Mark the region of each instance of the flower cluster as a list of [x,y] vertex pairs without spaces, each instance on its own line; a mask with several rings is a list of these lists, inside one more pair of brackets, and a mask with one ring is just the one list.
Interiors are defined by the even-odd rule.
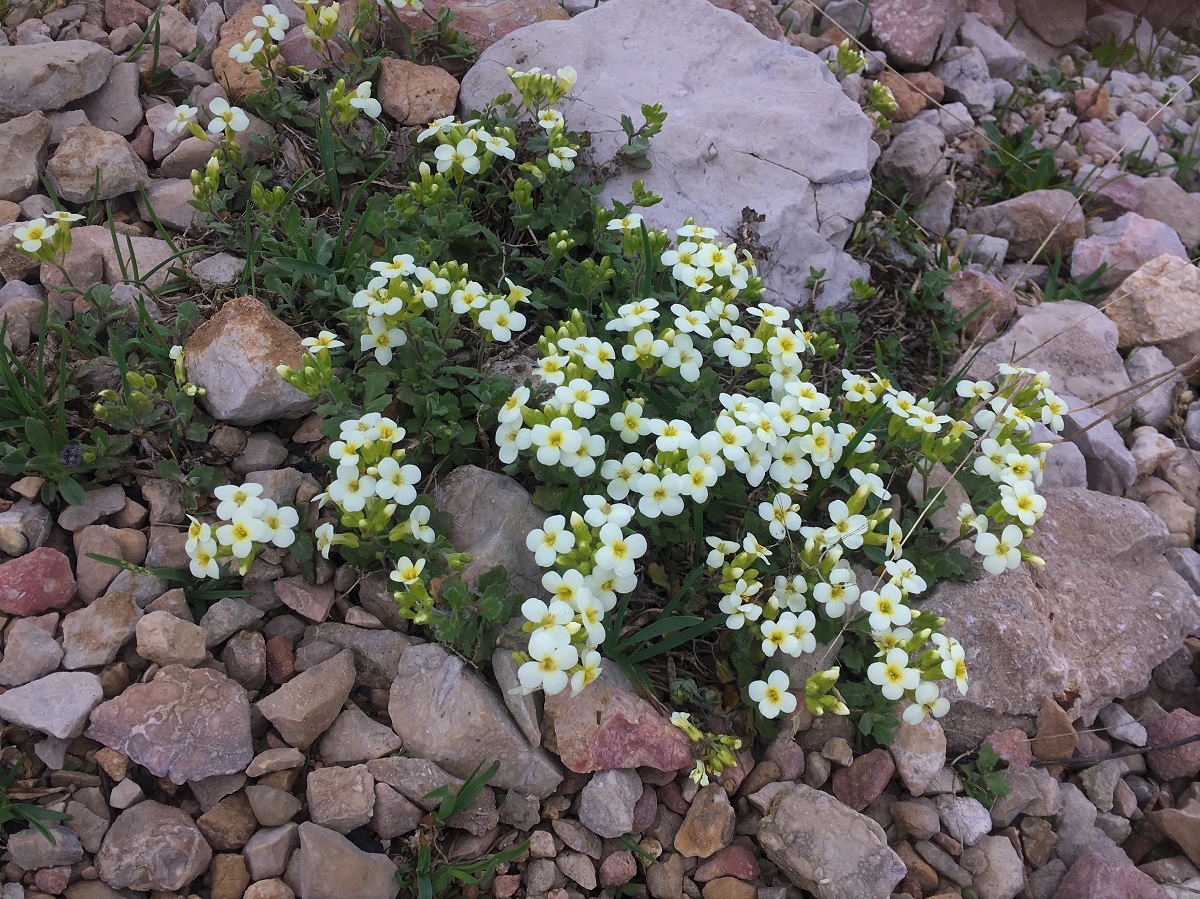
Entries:
[[[539,387],[520,386],[501,410],[496,440],[502,462],[527,461],[543,479],[563,470],[596,486],[582,492],[585,509],[554,516],[528,537],[550,599],[530,598],[523,610],[531,642],[520,675],[523,688],[580,689],[594,674],[604,633],[603,613],[638,585],[639,561],[647,551],[645,528],[701,520],[699,509],[717,495],[750,495],[753,515],[737,535],[707,537],[708,565],[726,627],[751,639],[765,667],[814,652],[818,644],[853,635],[877,655],[864,674],[888,700],[911,699],[919,715],[945,713],[934,681],[950,678],[966,690],[962,648],[937,632],[942,620],[911,605],[929,586],[904,552],[908,535],[893,510],[884,461],[892,451],[908,464],[954,466],[988,438],[975,470],[994,475],[1000,498],[963,526],[978,533],[975,545],[990,573],[1034,558],[1019,545],[1045,506],[1033,490],[1047,446],[1030,442],[1029,429],[1035,416],[1051,427],[1061,426],[1061,407],[1043,375],[1009,368],[999,386],[979,381],[947,403],[902,392],[882,377],[843,371],[839,389],[831,395],[818,390],[805,367],[814,336],[792,325],[789,311],[757,300],[762,291],[753,260],[710,230],[686,222],[672,241],[631,214],[608,221],[607,228],[622,232],[625,252],[648,254],[676,293],[673,301],[651,296],[619,306],[604,327],[624,339],[611,342],[589,334],[579,313],[540,340]],[[764,718],[790,713],[798,704],[787,672],[779,667],[746,687]],[[804,686],[804,701],[814,713],[849,711],[835,687],[842,672],[835,668],[813,674]],[[714,406],[687,417],[676,416],[654,384],[713,394]]]
[[261,546],[271,545],[285,550],[295,542],[295,529],[300,521],[297,511],[289,506],[279,506],[273,501],[262,496],[263,485],[248,483],[237,486],[227,485],[217,487],[213,493],[219,501],[215,515],[223,523],[215,527],[191,516],[185,549],[190,560],[190,571],[196,578],[219,578],[222,574],[220,560],[228,558],[236,559],[238,574],[246,574]]
[[232,45],[229,51],[229,57],[240,64],[247,65],[251,70],[256,69],[267,72],[280,52],[278,44],[283,40],[290,25],[288,17],[272,4],[267,4],[262,7],[261,13],[252,19],[250,23],[256,27],[247,32],[241,40]]
[[82,215],[58,210],[41,217],[36,218],[14,230],[13,235],[19,249],[22,253],[44,262],[49,262],[64,258],[71,248],[71,224],[83,219]]

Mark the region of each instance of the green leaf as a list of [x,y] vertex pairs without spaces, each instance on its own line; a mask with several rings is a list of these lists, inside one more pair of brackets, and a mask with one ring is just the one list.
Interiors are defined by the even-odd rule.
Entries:
[[57,458],[58,452],[48,430],[43,423],[31,417],[25,420],[25,430],[26,440],[36,453]]
[[68,478],[58,484],[59,492],[67,503],[74,506],[82,505],[86,500],[86,493],[81,485],[74,478]]

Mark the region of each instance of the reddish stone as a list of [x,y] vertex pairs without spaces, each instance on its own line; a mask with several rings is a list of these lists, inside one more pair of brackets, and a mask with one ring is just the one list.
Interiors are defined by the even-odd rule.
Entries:
[[879,796],[890,782],[895,772],[895,763],[890,753],[884,749],[876,749],[871,752],[857,758],[850,767],[839,769],[833,776],[833,791],[836,798],[846,805],[860,812]]
[[153,141],[154,135],[148,125],[143,124],[138,130],[135,136],[130,142],[130,144],[135,153],[145,162],[149,164],[153,162]]
[[274,585],[276,596],[287,606],[315,623],[321,623],[326,619],[335,599],[335,591],[332,584],[320,585],[309,584],[303,577],[291,577],[276,581]]
[[62,894],[70,883],[71,871],[70,866],[58,866],[39,869],[34,876],[34,884],[38,890],[51,895],[57,896]]
[[1053,899],[1170,899],[1168,893],[1148,876],[1129,863],[1125,864],[1114,860],[1105,854],[1093,849],[1082,854],[1071,868],[1054,894]]
[[944,296],[960,319],[975,313],[963,329],[963,336],[970,341],[978,337],[986,339],[1003,330],[1016,314],[1017,304],[1012,290],[990,274],[971,270],[963,270],[955,275],[944,291]]
[[137,24],[145,28],[152,14],[150,9],[135,0],[104,0],[104,14],[106,23],[111,31],[132,24]]
[[898,123],[907,121],[925,109],[929,102],[926,96],[906,77],[894,72],[886,71],[880,75],[879,82],[890,90],[897,104],[897,108],[889,118]]
[[631,833],[641,833],[649,829],[652,825],[657,812],[658,804],[656,790],[651,786],[645,785],[641,796],[635,804],[633,822]]
[[611,854],[604,859],[599,870],[599,885],[603,888],[622,885],[630,882],[637,875],[637,866],[632,853],[627,850],[621,850]]
[[763,35],[774,40],[782,40],[785,35],[784,29],[779,21],[771,4],[766,0],[709,0],[719,8],[733,12],[755,27]]
[[686,814],[690,806],[684,798],[678,785],[673,782],[658,789],[657,799],[663,806],[680,815]]
[[116,698],[95,708],[86,736],[124,754],[159,777],[168,776],[174,784],[242,772],[254,757],[249,705],[244,688],[212,669],[189,669],[174,665],[163,668],[150,683],[132,685]]
[[[1151,750],[1148,755],[1148,762],[1153,772],[1165,781],[1180,777],[1194,778],[1200,771],[1200,740],[1173,748]],[[1149,745],[1154,746],[1200,735],[1200,718],[1184,709],[1176,709],[1165,716],[1146,725]]]
[[1031,744],[1028,736],[1018,728],[1010,728],[992,734],[985,738],[984,742],[989,744],[1003,760],[1010,765],[1025,766],[1031,765],[1032,757]]
[[27,554],[0,565],[0,613],[23,616],[40,614],[45,611],[64,607],[75,594],[76,584],[68,558],[58,550],[42,547]]
[[944,100],[945,90],[945,85],[942,79],[931,72],[914,72],[907,76],[910,83],[936,103],[940,103]]
[[573,697],[568,690],[545,698],[545,746],[558,754],[568,769],[582,773],[617,768],[652,767],[666,772],[692,767],[691,740],[651,704],[628,690],[599,679]]
[[794,781],[803,775],[805,768],[805,753],[803,747],[793,740],[780,738],[771,743],[767,749],[766,758],[776,763],[780,771],[780,779]]
[[727,876],[734,877],[744,881],[751,881],[758,877],[760,870],[758,860],[751,851],[744,846],[736,843],[721,849],[698,866],[692,876],[696,882],[701,883]]
[[292,642],[284,636],[275,636],[266,641],[267,667],[268,677],[272,683],[281,685],[291,679],[295,673],[295,654]]
[[1109,93],[1103,88],[1096,89],[1078,89],[1074,95],[1074,106],[1082,121],[1105,120],[1109,117]]
[[[561,5],[551,0],[425,0],[424,11],[419,13],[404,9],[398,10],[399,17],[411,29],[423,29],[429,26],[430,17],[436,20],[443,8],[449,8],[455,15],[452,27],[469,38],[476,50],[481,52],[516,29],[545,20],[563,20],[570,18]],[[384,23],[385,46],[395,52],[405,52],[405,43],[396,24],[389,16]]]

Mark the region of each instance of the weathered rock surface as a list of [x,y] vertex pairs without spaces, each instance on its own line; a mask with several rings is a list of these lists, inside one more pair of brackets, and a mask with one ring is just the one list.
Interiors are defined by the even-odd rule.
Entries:
[[898,67],[908,69],[927,67],[950,45],[963,20],[964,4],[961,0],[874,0],[870,5],[873,33],[888,56]]
[[19,46],[0,46],[0,122],[38,110],[48,111],[58,109],[97,90],[103,85],[117,58],[106,48],[92,41],[72,40]]
[[1029,730],[1046,696],[1078,695],[1072,708],[1086,725],[1114,698],[1133,694],[1145,686],[1153,668],[1173,653],[1184,636],[1200,625],[1200,601],[1162,556],[1168,533],[1161,520],[1142,505],[1087,490],[1075,489],[1048,492],[1046,514],[1026,546],[1047,561],[1043,568],[1023,567],[970,584],[942,583],[930,597],[927,607],[948,619],[945,632],[963,642],[972,679],[965,698],[951,692],[952,710],[942,721],[951,751],[977,745],[985,735],[1015,725]]
[[[626,141],[618,125],[621,114],[644,103],[663,102],[669,118],[647,154],[653,166],[648,171],[624,172],[605,184],[603,198],[628,197],[634,178],[645,179],[645,188],[663,195],[663,201],[645,212],[649,223],[674,230],[687,216],[734,237],[747,207],[767,217],[758,226],[762,244],[772,247],[771,258],[758,260],[770,302],[798,305],[810,265],[825,270],[829,281],[817,303],[823,307],[845,299],[850,281],[864,273],[841,249],[864,208],[877,149],[870,139],[871,124],[845,95],[822,61],[808,53],[762,36],[748,23],[701,0],[666,0],[651,5],[635,0],[611,0],[594,10],[565,22],[540,23],[508,36],[489,48],[463,80],[460,107],[475,110],[511,88],[505,67],[554,69],[572,64],[582,76],[561,109],[571,127],[591,132],[594,163],[604,165]],[[818,133],[810,125],[817,119],[823,124]]]
[[396,867],[384,854],[364,852],[339,833],[306,821],[299,826],[300,847],[295,862],[296,879],[302,899],[396,899],[400,891],[400,885],[395,878]]
[[1147,262],[1123,281],[1113,293],[1105,311],[1117,326],[1119,346],[1124,349],[1136,346],[1167,345],[1162,348],[1168,356],[1185,354],[1200,355],[1200,305],[1195,301],[1200,292],[1200,269],[1172,254],[1165,254]]
[[185,347],[185,360],[190,380],[207,391],[202,402],[216,419],[238,425],[251,425],[278,418],[295,418],[310,412],[316,401],[282,380],[276,369],[281,364],[297,366],[303,353],[300,335],[277,318],[258,300],[247,296],[228,301],[217,314],[198,328],[189,338]]
[[398,674],[391,688],[388,708],[393,728],[410,754],[435,762],[450,773],[465,778],[482,762],[500,761],[500,769],[490,782],[495,787],[543,797],[550,795],[563,779],[558,764],[546,752],[529,744],[494,691],[458,657],[438,644],[411,646],[401,658]]
[[212,850],[190,817],[180,810],[147,799],[133,806],[118,817],[106,835],[95,860],[101,881],[114,889],[177,891],[184,890],[207,869],[212,858]]
[[56,672],[20,687],[13,688],[0,695],[0,719],[62,739],[70,739],[81,734],[91,711],[104,697],[98,676],[85,672]]
[[352,652],[344,651],[294,677],[269,696],[257,702],[257,707],[291,746],[305,750],[335,721],[355,682],[355,671]]
[[133,191],[149,182],[146,167],[125,139],[114,133],[91,126],[85,125],[68,129],[64,134],[63,140],[46,166],[46,175],[59,196],[72,203],[86,203],[94,197],[100,200],[114,198]]
[[250,725],[250,710],[244,689],[215,670],[170,666],[162,669],[150,683],[130,686],[121,695],[96,709],[87,736],[123,753],[155,775],[169,777],[175,784],[242,772],[254,757]]
[[38,176],[45,162],[45,153],[51,134],[51,127],[42,114],[35,111],[0,125],[0,160],[4,160],[4,169],[0,173],[0,200],[19,202],[34,192],[38,184]]
[[887,899],[907,871],[903,862],[888,846],[883,829],[871,819],[852,810],[825,793],[801,784],[781,784],[760,824],[758,838],[765,854],[800,888],[810,892],[819,899]]
[[1010,256],[1026,261],[1041,251],[1040,258],[1048,260],[1061,253],[1065,259],[1076,241],[1084,236],[1085,219],[1074,195],[1064,190],[1038,190],[989,206],[981,207],[968,214],[965,219],[965,227],[974,232],[1000,237],[1009,241]]

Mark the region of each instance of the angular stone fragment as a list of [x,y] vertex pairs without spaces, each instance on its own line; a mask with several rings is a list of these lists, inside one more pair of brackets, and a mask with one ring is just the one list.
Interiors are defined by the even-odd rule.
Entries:
[[98,708],[93,714],[88,736],[126,755],[158,777],[167,776],[176,784],[244,771],[253,758],[249,705],[243,688],[215,670],[170,666],[162,669],[150,683],[130,686],[121,695]]
[[91,41],[71,40],[20,46],[0,46],[0,122],[38,110],[48,111],[58,109],[95,91],[103,85],[117,58],[107,49]]
[[339,833],[309,822],[299,825],[300,845],[295,864],[295,872],[299,895],[305,899],[396,899],[400,891],[400,885],[395,878],[396,867],[384,854],[364,852]]
[[289,744],[300,749],[307,749],[335,720],[354,685],[355,673],[352,652],[342,651],[330,659],[296,676],[256,705]]
[[114,198],[133,191],[147,183],[148,177],[145,165],[125,139],[114,133],[85,125],[67,129],[62,142],[47,165],[46,176],[60,197],[70,202],[83,203],[95,198],[101,200]]
[[0,564],[0,613],[21,616],[35,615],[65,606],[75,594],[76,586],[69,559],[59,551],[48,547],[41,547],[16,559]]
[[1074,195],[1064,190],[1040,190],[1027,193],[1015,198],[974,210],[966,218],[964,224],[968,230],[1003,238],[1009,241],[1010,255],[1026,261],[1040,252],[1040,258],[1047,260],[1054,258],[1056,254],[1068,255],[1076,240],[1084,236],[1084,216]]
[[886,53],[899,67],[907,69],[922,69],[928,67],[940,53],[952,44],[955,34],[963,20],[964,8],[962,0],[874,0],[870,5],[873,33]]
[[60,739],[71,739],[81,734],[91,711],[103,698],[103,690],[96,675],[85,672],[56,672],[22,686],[11,689],[0,695],[0,718],[18,726],[29,728]]
[[394,728],[409,753],[433,761],[458,777],[468,777],[479,764],[500,761],[500,768],[489,783],[501,789],[512,789],[542,797],[550,795],[563,779],[556,762],[543,750],[530,745],[491,688],[457,656],[436,644],[409,647],[404,653],[389,698],[389,714]]
[[114,889],[177,891],[184,890],[207,869],[212,857],[211,849],[190,817],[180,810],[147,799],[122,812],[109,830],[95,859],[101,881]]

